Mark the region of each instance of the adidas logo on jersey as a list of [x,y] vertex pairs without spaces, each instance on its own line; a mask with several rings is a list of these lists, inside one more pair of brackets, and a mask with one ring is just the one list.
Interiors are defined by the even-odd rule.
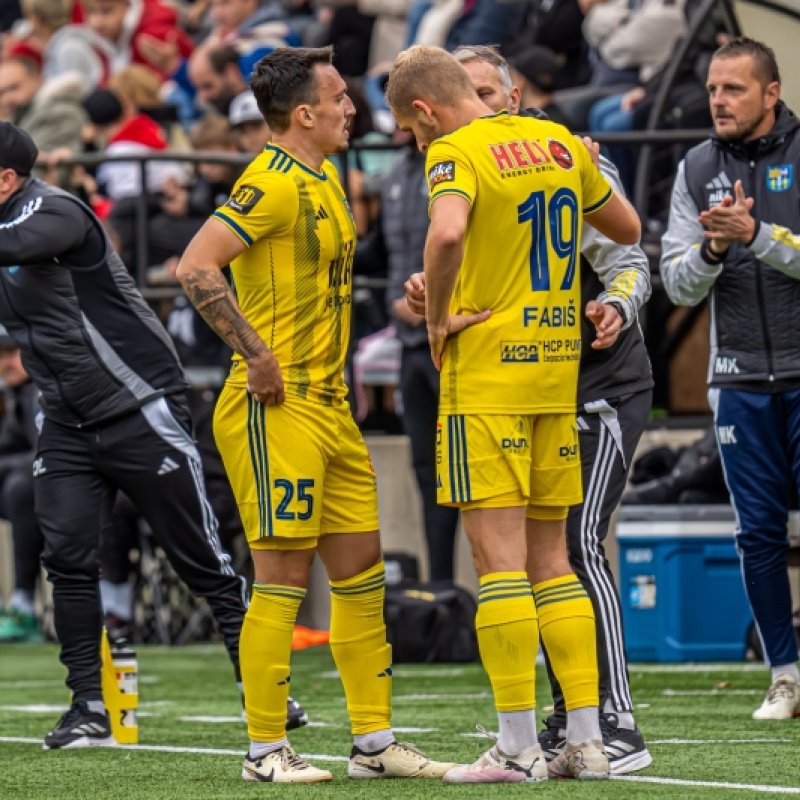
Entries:
[[158,475],[164,475],[178,469],[180,465],[178,463],[168,456],[164,458],[158,471]]
[[325,210],[323,206],[320,206],[315,216],[317,220],[325,220],[329,219],[329,216]]
[[715,207],[721,204],[722,200],[727,196],[731,196],[732,183],[724,171],[714,178],[706,184],[706,188],[710,190],[709,197],[709,208]]

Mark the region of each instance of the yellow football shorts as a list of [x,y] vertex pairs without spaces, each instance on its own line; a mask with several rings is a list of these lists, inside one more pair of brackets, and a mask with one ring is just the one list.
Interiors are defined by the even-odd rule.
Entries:
[[360,533],[379,529],[375,472],[363,438],[352,417],[349,404],[327,408],[289,395],[280,406],[265,406],[254,399],[244,387],[226,385],[221,392],[214,414],[214,434],[240,513],[248,543],[252,549],[300,550],[315,547],[320,536],[332,533]]
[[536,519],[564,519],[569,506],[582,503],[582,478],[579,449],[579,440],[575,414],[541,414],[537,415],[440,415],[436,433],[437,499],[440,504],[458,507],[462,509],[528,506],[527,516]]

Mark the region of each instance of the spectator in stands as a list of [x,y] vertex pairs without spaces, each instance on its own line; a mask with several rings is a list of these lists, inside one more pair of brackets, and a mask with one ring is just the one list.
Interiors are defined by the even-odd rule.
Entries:
[[212,30],[207,40],[208,44],[233,44],[243,39],[256,39],[273,40],[273,46],[278,43],[274,40],[284,39],[290,31],[285,22],[287,14],[281,3],[273,0],[262,3],[257,0],[210,0],[209,14],[212,24]]
[[34,594],[40,570],[40,558],[43,548],[43,536],[34,516],[34,464],[38,435],[36,418],[39,411],[39,392],[22,364],[19,348],[4,328],[0,325],[0,371],[4,384],[3,396],[5,405],[5,412],[0,425],[0,518],[6,519],[10,524],[13,538],[15,582],[8,608],[0,614],[0,643],[42,641],[37,621]]
[[241,152],[256,155],[262,151],[271,138],[271,132],[258,107],[252,91],[248,90],[235,97],[230,106],[228,117],[236,145]]
[[460,19],[464,9],[464,0],[419,0],[409,12],[408,46],[415,44],[444,47],[451,29],[456,21]]
[[[205,221],[230,195],[235,182],[242,170],[236,165],[201,161],[197,166],[197,175],[192,183],[170,175],[161,186],[160,212],[150,220],[150,263],[159,264],[182,253]],[[234,136],[227,118],[217,115],[210,115],[194,124],[190,134],[190,142],[195,150],[234,154],[238,152]],[[205,356],[201,352],[192,358],[188,352],[179,351],[183,364],[203,363],[203,358],[216,362],[212,355],[218,349],[219,340],[200,319],[199,323],[211,349]]]
[[371,68],[382,62],[393,62],[399,53],[403,49],[408,22],[408,12],[413,4],[413,0],[358,0],[358,8],[361,13],[374,17],[375,21],[371,37],[368,67]]
[[534,3],[529,4],[522,23],[505,48],[509,56],[513,56],[533,45],[546,46],[557,54],[562,66],[556,88],[560,90],[575,87],[583,86],[588,83],[591,77],[591,67],[589,61],[589,49],[582,33],[584,14],[578,0],[548,0],[548,2]]
[[360,10],[358,0],[317,0],[316,5],[333,9],[333,13],[322,43],[334,46],[334,65],[343,77],[359,77],[367,73],[375,17]]
[[521,90],[521,108],[536,108],[544,112],[549,120],[571,127],[572,123],[566,114],[553,99],[553,93],[557,87],[561,68],[558,58],[549,48],[537,45],[533,45],[508,60],[514,71],[512,77]]
[[10,56],[29,56],[39,63],[45,80],[73,71],[82,74],[85,83],[84,88],[88,93],[108,77],[110,50],[102,39],[86,26],[72,24],[74,0],[23,0],[23,9],[28,30],[23,38],[10,42],[6,51]]
[[87,117],[81,105],[84,94],[82,77],[77,73],[69,73],[45,82],[36,61],[25,58],[11,58],[0,63],[0,118],[13,122],[27,132],[35,142],[43,158],[52,150],[63,146],[77,151],[81,146],[81,132]]
[[146,65],[163,79],[172,75],[193,50],[193,43],[186,33],[177,26],[177,11],[157,0],[82,0],[86,26],[103,39],[110,55],[110,73],[115,73],[132,63]]
[[188,62],[188,77],[196,92],[197,99],[205,106],[210,106],[220,114],[227,115],[234,98],[249,88],[240,68],[240,54],[234,45],[203,45],[195,50]]
[[507,2],[507,0],[465,0],[461,15],[452,27],[447,37],[446,46],[448,50],[453,50],[459,46],[474,44],[505,44],[512,35],[522,20],[527,6],[527,2]]
[[[149,116],[141,112],[136,102],[138,92],[137,79],[145,76],[140,72],[134,74],[130,68],[118,76],[111,85],[115,88],[97,90],[87,98],[84,105],[90,120],[96,127],[98,137],[105,142],[107,155],[142,155],[167,151],[169,144],[167,138],[159,125]],[[115,202],[137,196],[141,190],[141,175],[139,165],[134,162],[108,162],[101,165],[97,173],[97,179],[105,195]],[[160,192],[167,178],[174,177],[181,181],[185,180],[185,171],[177,162],[161,161],[147,164],[147,191],[154,193]]]
[[772,684],[762,705],[752,716],[758,720],[791,719],[800,709],[800,675],[792,622],[792,601],[786,561],[788,511],[800,477],[800,316],[795,312],[800,302],[800,189],[795,171],[800,169],[800,122],[781,100],[781,81],[774,53],[767,45],[747,38],[735,38],[717,50],[708,70],[707,86],[715,130],[710,140],[691,149],[679,166],[673,189],[668,230],[664,236],[661,269],[663,285],[674,304],[694,306],[710,295],[711,325],[710,398],[727,482],[737,517],[736,539],[746,590],[772,673]]

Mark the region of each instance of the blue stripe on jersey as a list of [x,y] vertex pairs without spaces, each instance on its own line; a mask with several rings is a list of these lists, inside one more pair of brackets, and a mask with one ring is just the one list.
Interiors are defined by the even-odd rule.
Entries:
[[454,428],[455,448],[457,468],[458,488],[459,493],[458,502],[464,502],[463,467],[463,453],[461,447],[461,442],[459,432],[459,417],[454,415],[453,420]]
[[263,435],[264,453],[264,482],[266,489],[266,509],[268,532],[269,537],[274,535],[273,524],[271,494],[271,485],[269,469],[268,448],[266,425],[266,406],[262,403],[257,403],[260,412],[261,430]]
[[454,454],[454,430],[453,423],[454,419],[452,416],[448,416],[448,438],[449,460],[451,503],[457,500],[456,496],[455,481],[455,474],[454,470],[456,469]]
[[254,408],[254,400],[248,392],[247,398],[248,408],[248,417],[247,424],[249,448],[255,483],[257,499],[259,524],[259,538],[263,537],[264,533],[263,516],[263,503],[262,484],[260,472],[260,464],[256,442],[257,433],[255,429]]
[[468,502],[472,500],[468,461],[466,427],[465,415],[460,415],[460,432],[462,445],[463,463],[464,478],[466,490],[466,499]]
[[599,201],[586,208],[583,209],[583,214],[589,214],[597,210],[607,203],[613,194],[613,189],[610,189],[606,195]]
[[217,218],[230,227],[242,240],[246,245],[250,246],[254,243],[252,237],[237,223],[226,215],[216,210],[212,216]]

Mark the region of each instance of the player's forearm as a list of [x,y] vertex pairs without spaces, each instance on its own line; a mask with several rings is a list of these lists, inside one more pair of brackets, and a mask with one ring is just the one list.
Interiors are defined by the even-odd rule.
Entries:
[[267,347],[243,315],[230,288],[217,266],[204,267],[200,266],[188,267],[181,263],[177,275],[189,299],[210,326],[226,343],[232,349],[238,353],[246,360],[255,357],[268,351]]
[[451,299],[455,287],[463,253],[463,239],[453,240],[440,238],[430,234],[426,246],[425,255],[426,319],[429,327],[444,328],[447,324]]

